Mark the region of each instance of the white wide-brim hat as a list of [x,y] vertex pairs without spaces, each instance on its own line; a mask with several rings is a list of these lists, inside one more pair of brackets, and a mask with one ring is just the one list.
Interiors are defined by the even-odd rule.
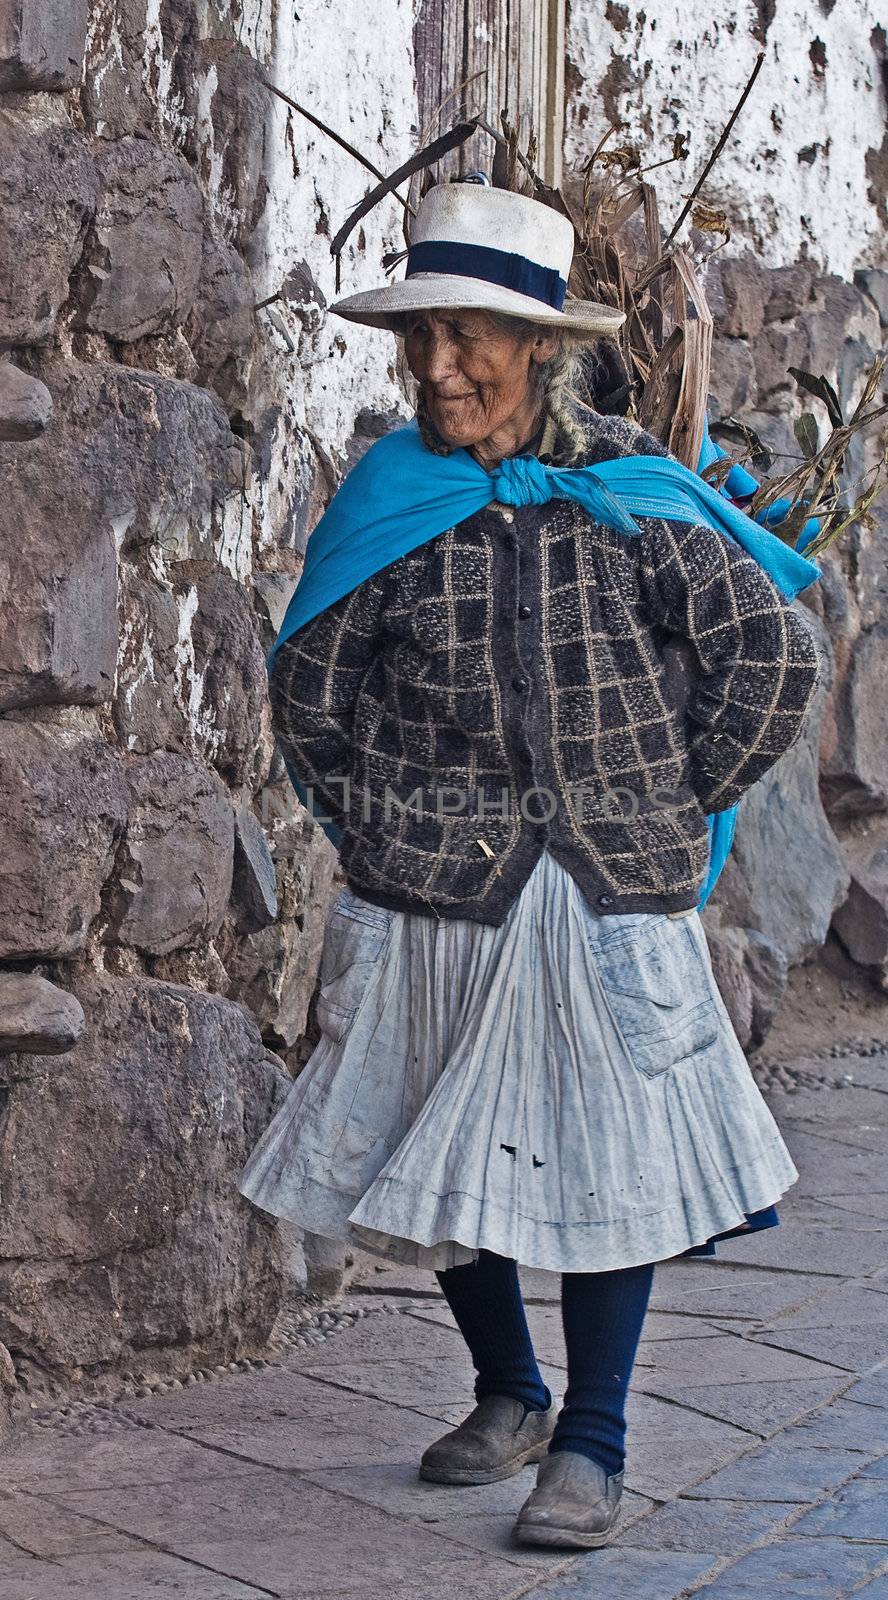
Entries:
[[572,222],[549,205],[511,191],[470,182],[444,182],[432,187],[419,205],[412,229],[404,280],[335,301],[330,310],[349,320],[399,332],[402,315],[415,310],[479,309],[505,313],[537,323],[591,335],[616,332],[625,320],[624,313],[600,302],[565,298],[575,243]]

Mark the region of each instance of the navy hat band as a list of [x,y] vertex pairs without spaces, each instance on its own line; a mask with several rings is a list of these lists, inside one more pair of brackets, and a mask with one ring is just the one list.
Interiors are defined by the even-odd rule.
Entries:
[[478,278],[535,299],[556,310],[562,310],[568,285],[556,268],[546,268],[521,255],[484,246],[448,241],[423,241],[410,246],[407,257],[406,279],[420,272],[427,272]]

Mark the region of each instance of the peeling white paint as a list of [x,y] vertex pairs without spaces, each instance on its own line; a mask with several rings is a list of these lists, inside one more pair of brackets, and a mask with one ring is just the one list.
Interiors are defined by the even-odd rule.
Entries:
[[214,555],[218,563],[227,569],[238,582],[247,584],[252,572],[252,524],[249,506],[245,497],[238,494],[232,494],[226,498],[219,515],[219,528],[214,543]]
[[217,221],[224,231],[231,234],[237,221],[235,199],[230,187],[223,182],[223,153],[216,148],[212,118],[212,103],[218,88],[218,75],[215,65],[210,65],[199,87],[196,135],[208,169],[207,184],[209,200]]
[[111,517],[111,527],[117,553],[119,559],[124,539],[136,516],[136,507],[133,505],[124,512]]
[[161,23],[161,0],[146,0],[146,15],[144,31],[145,51],[143,66],[143,81],[151,93],[153,73],[156,73],[156,97],[162,129],[174,138],[175,142],[180,142],[187,129],[183,98],[172,89],[172,60],[166,58]]
[[[92,65],[91,74],[95,97],[99,99],[104,78],[115,68],[122,68],[124,64],[123,46],[116,16],[112,14],[107,44],[99,65]],[[95,54],[98,34],[103,30],[105,18],[101,11],[95,10],[90,17],[87,29],[86,42],[86,59],[92,63],[96,60]],[[100,134],[104,132],[104,125],[99,125]]]
[[[413,58],[413,0],[381,0],[373,8],[350,2],[332,10],[326,0],[302,0],[296,9],[281,7],[267,70],[269,78],[348,140],[382,171],[391,170],[414,150],[418,119]],[[265,318],[260,320],[265,336],[255,375],[269,402],[282,406],[267,483],[253,499],[259,549],[279,540],[281,514],[297,495],[310,453],[305,434],[321,439],[331,458],[340,460],[360,409],[404,410],[404,402],[394,376],[395,339],[386,332],[361,328],[314,308],[275,306],[297,349],[291,354]],[[268,202],[254,256],[258,301],[276,292],[295,263],[305,261],[328,304],[337,296],[329,240],[375,180],[358,162],[278,99],[270,95],[266,131]],[[358,229],[343,252],[341,295],[383,282],[382,254],[404,246],[400,204],[391,198],[374,209],[363,225],[363,249]]]
[[[704,198],[728,210],[733,234],[728,253],[753,248],[767,265],[784,265],[802,257],[849,278],[857,267],[888,263],[887,233],[871,194],[866,152],[880,148],[886,126],[886,98],[873,31],[887,22],[883,0],[838,0],[832,7],[817,0],[773,0],[773,19],[767,29],[765,62],[753,92],[707,186]],[[749,1],[697,15],[679,0],[651,0],[643,9],[611,0],[575,0],[570,9],[568,54],[574,86],[567,105],[566,170],[577,175],[616,113],[650,161],[667,155],[675,132],[688,133],[691,153],[688,162],[661,169],[656,178],[666,220],[674,219],[720,134],[762,47],[752,31],[768,8]]]

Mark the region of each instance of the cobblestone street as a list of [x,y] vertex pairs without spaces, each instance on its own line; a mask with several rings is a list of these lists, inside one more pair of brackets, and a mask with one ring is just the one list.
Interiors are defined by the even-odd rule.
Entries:
[[[511,1520],[534,1482],[534,1468],[490,1488],[446,1489],[418,1480],[421,1450],[473,1404],[469,1361],[432,1276],[384,1266],[367,1272],[339,1307],[290,1333],[272,1362],[104,1405],[39,1416],[7,1460],[0,1498],[0,1600],[137,1600],[166,1593],[187,1600],[316,1600],[425,1600],[446,1586],[448,1600],[585,1600],[667,1600],[699,1592],[710,1600],[888,1598],[888,1080],[884,1055],[852,1056],[783,1066],[769,1097],[802,1175],[782,1209],[783,1225],[769,1234],[721,1246],[718,1258],[659,1267],[631,1400],[628,1484],[618,1536],[607,1550],[573,1556],[512,1546]],[[547,1383],[560,1396],[565,1380],[556,1279],[525,1272],[528,1313]]]

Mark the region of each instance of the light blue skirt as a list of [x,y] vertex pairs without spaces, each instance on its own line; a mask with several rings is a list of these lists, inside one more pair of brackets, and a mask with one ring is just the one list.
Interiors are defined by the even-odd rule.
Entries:
[[322,952],[317,1012],[322,1038],[245,1166],[238,1188],[256,1206],[323,1236],[340,1239],[401,1262],[438,1270],[467,1261],[483,1248],[552,1271],[603,1271],[673,1257],[738,1227],[776,1202],[799,1175],[751,1073],[715,982],[699,912],[599,916],[555,857],[544,851],[501,926],[385,909],[344,888],[330,913]]

